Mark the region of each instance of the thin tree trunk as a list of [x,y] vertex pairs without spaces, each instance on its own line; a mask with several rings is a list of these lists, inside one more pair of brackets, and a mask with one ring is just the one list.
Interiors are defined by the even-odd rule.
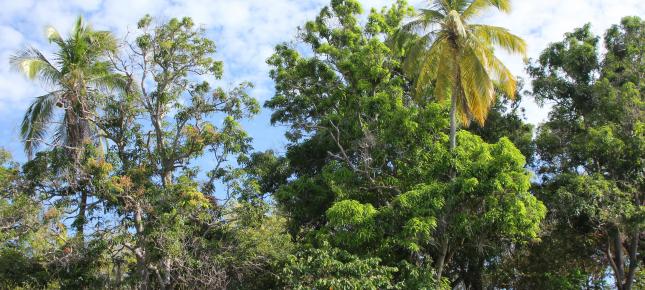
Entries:
[[76,233],[77,237],[84,238],[84,226],[86,222],[86,217],[87,199],[88,197],[86,192],[82,190],[81,189],[80,195],[81,193],[79,204],[79,212],[75,222],[76,224],[76,228],[77,232]]
[[136,204],[134,219],[135,226],[138,239],[135,252],[135,255],[137,259],[137,266],[139,274],[141,279],[142,285],[142,289],[148,289],[148,284],[149,276],[148,269],[146,263],[146,254],[144,242],[144,230],[142,212],[143,211],[140,204]]
[[451,97],[450,120],[450,148],[451,158],[450,179],[451,181],[455,179],[457,174],[455,166],[456,162],[454,154],[457,145],[456,141],[457,127],[457,122],[456,118],[457,110],[457,102],[461,95],[461,83],[460,72],[459,68],[457,64],[458,62],[456,56],[454,62],[456,67],[455,72],[453,87]]
[[151,119],[155,132],[156,141],[156,145],[160,160],[162,184],[164,188],[172,184],[172,164],[170,164],[169,159],[165,151],[165,147],[161,122],[162,117],[159,113],[151,115]]
[[437,282],[440,282],[445,263],[445,259],[447,255],[448,249],[448,238],[445,233],[442,236],[441,240],[441,244],[440,253],[437,261],[436,270],[436,274]]
[[[454,155],[456,147],[456,109],[458,95],[460,90],[459,87],[459,72],[458,69],[455,73],[455,82],[451,96],[450,123],[450,153]],[[446,260],[449,239],[447,231],[447,225],[444,217],[442,221],[442,238],[440,252],[436,267],[437,282],[440,282],[443,270],[447,261]],[[449,175],[451,181],[456,178],[456,169],[454,165],[455,161],[453,156],[451,156],[451,163]]]
[[623,289],[626,290],[631,290],[633,283],[636,270],[639,265],[639,261],[637,258],[638,247],[640,238],[640,233],[638,230],[634,230],[632,234],[631,240],[629,244],[628,252],[629,256],[629,266],[628,271],[625,277],[625,283]]
[[453,153],[456,147],[456,110],[457,94],[457,90],[455,90],[452,94],[451,99],[450,120],[450,151]]
[[611,237],[611,241],[613,244],[614,255],[613,259],[616,266],[615,271],[615,278],[618,290],[624,290],[623,286],[624,276],[624,272],[623,251],[622,242],[620,238],[620,231],[616,228],[610,233]]

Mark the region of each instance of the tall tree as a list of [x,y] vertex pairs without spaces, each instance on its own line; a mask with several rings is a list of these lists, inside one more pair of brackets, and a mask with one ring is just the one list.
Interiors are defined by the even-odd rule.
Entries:
[[[94,118],[95,101],[102,90],[123,86],[122,78],[111,71],[106,55],[116,50],[117,44],[110,31],[96,31],[84,22],[82,17],[78,17],[68,39],[63,39],[57,30],[52,27],[47,28],[47,39],[58,47],[53,61],[48,60],[43,53],[33,47],[19,52],[10,59],[11,65],[31,79],[37,79],[52,90],[46,94],[38,97],[29,107],[23,119],[20,132],[27,154],[32,157],[36,149],[42,144],[65,148],[71,157],[70,161],[76,163],[81,157],[84,145],[96,140],[90,138],[98,136],[98,132],[90,120]],[[71,190],[80,194],[78,203],[77,232],[82,236],[86,218],[87,201],[89,193],[80,186],[84,174],[78,170],[80,166],[73,166],[69,175],[69,183],[76,186]],[[53,134],[51,143],[47,141],[49,130],[57,107],[63,111]]]
[[91,127],[90,120],[94,107],[93,99],[99,90],[114,87],[119,84],[121,80],[118,75],[111,73],[109,63],[105,58],[107,53],[115,51],[117,46],[116,40],[109,31],[96,31],[84,22],[82,17],[78,17],[68,39],[63,39],[57,30],[51,26],[47,28],[47,39],[58,47],[54,59],[50,61],[43,53],[34,48],[25,49],[12,56],[10,60],[11,65],[31,79],[38,79],[47,87],[53,89],[46,94],[38,97],[29,107],[23,119],[20,133],[24,143],[26,152],[31,156],[40,145],[47,142],[48,127],[55,115],[55,107],[61,108],[63,112],[59,125],[55,130],[52,145],[65,147],[78,153],[82,146],[94,133]]
[[[445,129],[449,122],[448,107],[434,100],[422,103],[415,100],[411,79],[404,72],[402,65],[407,49],[388,46],[401,23],[412,11],[402,0],[380,11],[372,10],[365,25],[360,25],[361,4],[352,0],[335,0],[301,30],[302,44],[311,49],[314,54],[305,54],[288,45],[279,45],[269,62],[272,66],[271,76],[276,82],[276,95],[264,105],[275,110],[271,121],[289,125],[287,136],[290,141],[285,158],[291,172],[272,177],[268,181],[280,179],[283,184],[274,191],[274,198],[289,218],[292,235],[302,244],[319,248],[324,259],[298,257],[293,266],[298,270],[307,268],[316,274],[294,276],[330,287],[330,278],[316,276],[326,272],[325,263],[336,263],[340,270],[348,264],[396,267],[398,271],[389,282],[413,289],[423,288],[438,289],[449,284],[483,288],[489,285],[485,280],[486,269],[495,265],[501,252],[536,237],[545,211],[543,205],[528,192],[530,175],[524,167],[525,159],[507,138],[494,138],[494,144],[485,143],[481,138],[465,131],[458,132],[459,146],[451,150]],[[365,273],[347,271],[348,278]],[[335,271],[335,278],[342,279],[342,275]],[[279,160],[275,166],[279,173]],[[379,280],[389,275],[379,275]],[[451,167],[455,174],[450,176]]]
[[645,122],[643,88],[645,22],[637,17],[627,17],[608,30],[604,38],[605,54],[600,55],[600,38],[594,35],[588,25],[566,34],[564,40],[549,45],[535,62],[527,68],[533,79],[533,94],[538,101],[555,103],[547,121],[539,127],[536,143],[542,177],[540,194],[549,205],[551,218],[565,234],[573,236],[577,240],[586,240],[595,251],[594,257],[599,258],[597,263],[612,269],[616,288],[623,290],[632,289],[635,277],[642,262],[642,244],[645,220],[644,172],[645,148],[644,126]]
[[457,114],[466,126],[474,118],[481,126],[485,122],[489,109],[495,103],[496,87],[513,99],[516,91],[516,81],[514,76],[494,54],[494,48],[499,47],[511,53],[525,54],[526,44],[522,39],[511,33],[505,28],[487,25],[469,23],[473,18],[489,8],[494,7],[503,12],[510,12],[510,0],[433,0],[430,9],[421,9],[411,21],[402,26],[402,36],[419,33],[420,37],[409,51],[408,62],[419,63],[413,66],[416,71],[416,93],[420,95],[429,93],[431,87],[433,96],[441,100],[449,98],[451,103],[450,116],[450,143],[453,151],[456,146]]
[[[144,289],[193,288],[220,288],[229,283],[227,269],[218,260],[232,249],[221,246],[214,239],[227,240],[222,218],[228,202],[219,203],[217,198],[243,190],[246,184],[237,181],[243,173],[232,166],[233,161],[244,162],[250,149],[250,138],[239,123],[241,119],[250,118],[258,112],[260,106],[246,91],[250,84],[245,82],[229,90],[211,87],[211,83],[221,78],[223,71],[222,63],[212,58],[216,50],[215,42],[205,37],[205,30],[196,26],[188,16],[156,24],[151,16],[146,16],[137,23],[140,33],[121,54],[115,55],[112,60],[115,69],[124,75],[128,85],[122,94],[103,100],[103,113],[97,122],[112,146],[109,162],[117,167],[107,173],[111,178],[106,183],[107,192],[102,197],[111,207],[116,209],[125,226],[122,235],[128,240],[127,247],[134,262],[131,275],[137,276],[137,286]],[[191,163],[207,154],[213,162],[204,182],[197,179],[198,168]]]

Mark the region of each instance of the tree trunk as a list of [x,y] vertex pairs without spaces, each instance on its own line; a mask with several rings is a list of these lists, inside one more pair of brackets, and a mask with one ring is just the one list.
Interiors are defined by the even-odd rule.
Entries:
[[456,112],[457,92],[458,90],[454,89],[451,98],[450,120],[450,149],[451,153],[455,151],[456,145]]
[[[636,230],[632,232],[632,236],[627,235],[625,247],[623,244],[623,240],[621,237],[621,233],[617,226],[615,226],[609,233],[608,247],[606,252],[607,258],[614,273],[614,280],[618,290],[630,290],[632,289],[635,273],[638,267],[639,261],[637,256],[638,246],[640,238],[640,233]],[[629,258],[625,259],[625,249]]]
[[[484,290],[483,277],[484,257],[475,257],[472,261],[468,263],[466,276],[465,281],[469,289],[476,290]],[[472,262],[475,261],[477,262]]]
[[172,184],[172,170],[173,170],[171,161],[169,160],[169,156],[166,155],[165,148],[163,133],[163,129],[161,124],[162,120],[162,117],[159,113],[151,115],[151,119],[155,132],[156,142],[156,146],[159,156],[161,168],[161,174],[162,184],[164,188],[165,188]]
[[457,57],[455,57],[454,62],[456,67],[454,73],[454,80],[451,96],[450,121],[450,149],[451,157],[450,180],[453,181],[456,177],[457,173],[455,168],[456,164],[455,156],[454,156],[457,144],[456,142],[457,126],[456,113],[457,115],[457,102],[461,95],[462,90],[461,85],[460,68],[459,70]]
[[164,187],[169,187],[167,186],[172,185],[172,171],[165,169],[163,169],[162,176],[162,183]]
[[439,256],[437,260],[436,271],[436,276],[437,282],[440,282],[445,264],[445,260],[447,255],[448,249],[448,238],[445,232],[442,236],[441,241],[441,246]]
[[148,284],[149,276],[148,269],[146,263],[146,256],[144,238],[144,230],[142,213],[142,209],[140,204],[136,204],[134,219],[135,227],[137,235],[137,242],[135,252],[135,256],[137,259],[137,266],[138,270],[141,280],[142,285],[142,289],[148,289]]
[[635,274],[640,262],[638,258],[637,258],[639,242],[640,238],[640,233],[638,229],[633,231],[631,239],[628,250],[629,258],[630,256],[629,262],[629,266],[628,271],[626,275],[626,279],[624,287],[625,290],[631,290]]
[[79,210],[78,215],[75,222],[76,226],[76,236],[82,238],[84,237],[84,226],[86,222],[86,218],[87,200],[88,197],[86,192],[82,190],[81,190],[80,194],[81,194],[79,202]]

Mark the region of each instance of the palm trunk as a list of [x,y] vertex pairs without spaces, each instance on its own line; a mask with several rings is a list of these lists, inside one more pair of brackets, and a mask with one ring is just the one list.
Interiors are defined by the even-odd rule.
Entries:
[[78,192],[80,195],[78,202],[78,214],[75,221],[76,231],[76,236],[84,239],[84,227],[87,221],[86,216],[87,212],[88,192],[82,186],[85,182],[87,177],[83,171],[81,160],[83,156],[86,143],[89,143],[90,134],[88,121],[84,117],[83,110],[78,98],[73,98],[70,102],[70,107],[65,110],[67,122],[66,126],[67,134],[67,149],[72,159],[74,166],[74,172],[76,176],[73,176],[73,190]]
[[453,153],[456,147],[456,105],[457,97],[456,95],[457,93],[455,89],[451,97],[450,122],[450,151]]
[[[458,68],[455,72],[455,78],[453,86],[453,90],[451,96],[450,121],[450,145],[451,163],[449,173],[450,181],[453,181],[456,177],[456,172],[454,156],[456,145],[456,137],[457,123],[456,125],[457,101],[460,90],[459,84],[460,74]],[[441,230],[442,236],[440,251],[436,267],[437,282],[440,282],[445,265],[448,261],[445,260],[448,253],[448,243],[449,241],[446,217],[444,217],[442,221],[442,226],[443,230]]]

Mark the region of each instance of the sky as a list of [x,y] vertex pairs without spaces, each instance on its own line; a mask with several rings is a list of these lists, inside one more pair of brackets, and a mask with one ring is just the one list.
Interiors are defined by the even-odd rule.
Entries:
[[[273,97],[273,82],[268,76],[269,68],[266,62],[276,44],[294,40],[297,28],[313,18],[331,0],[147,0],[0,0],[0,88],[0,147],[9,150],[19,162],[26,160],[19,139],[19,123],[27,107],[34,97],[44,94],[46,89],[9,68],[9,57],[18,50],[33,46],[51,56],[52,51],[44,36],[45,27],[54,26],[65,37],[79,14],[84,16],[95,29],[113,31],[118,37],[135,30],[137,21],[147,13],[160,20],[188,16],[207,30],[207,35],[217,43],[218,51],[214,57],[224,62],[225,74],[223,86],[231,86],[242,81],[252,81],[256,86],[249,93],[261,103]],[[590,22],[595,33],[600,36],[613,24],[618,23],[623,16],[632,15],[645,17],[645,0],[513,0],[513,11],[509,14],[502,14],[492,10],[480,16],[475,22],[506,27],[527,41],[529,57],[536,58],[549,43],[561,40],[565,33]],[[269,120],[271,112],[265,108],[260,115],[243,124],[254,139],[255,150],[272,149],[282,153],[287,142],[283,137],[284,127],[271,127]],[[547,117],[548,107],[539,108],[531,99],[525,98],[524,104],[528,121],[537,125]],[[504,61],[514,74],[527,79],[522,58],[501,54],[500,58]],[[380,8],[393,2],[384,0],[362,0],[363,7],[366,12],[372,7]],[[421,0],[408,0],[418,8],[422,8],[429,2]]]

